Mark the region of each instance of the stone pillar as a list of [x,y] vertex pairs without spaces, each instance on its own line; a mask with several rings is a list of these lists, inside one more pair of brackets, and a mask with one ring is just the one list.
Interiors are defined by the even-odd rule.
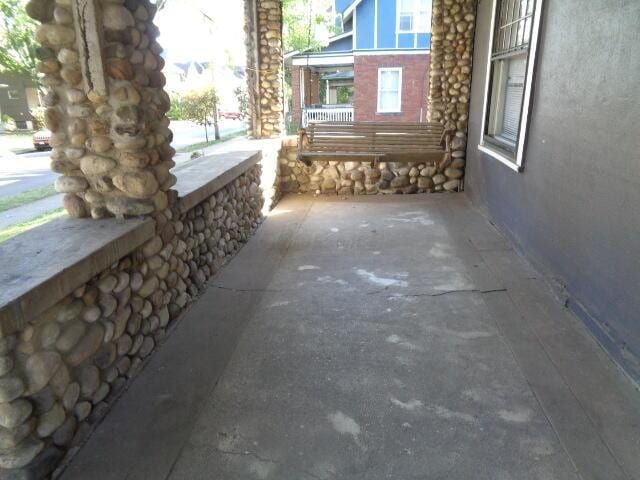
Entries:
[[56,183],[56,190],[65,194],[63,202],[68,213],[75,217],[136,216],[162,210],[167,207],[167,192],[177,181],[170,172],[174,151],[170,146],[172,135],[166,115],[170,105],[169,98],[163,89],[165,78],[161,72],[164,62],[161,56],[162,48],[156,41],[159,31],[152,21],[157,8],[147,0],[31,0],[26,7],[28,14],[42,24],[37,28],[36,37],[41,46],[37,51],[39,72],[45,75],[42,80],[48,91],[45,99],[47,127],[52,131],[51,169],[61,174]]
[[245,13],[246,23],[245,28],[247,52],[247,76],[250,111],[250,134],[257,138],[278,137],[284,131],[283,104],[283,57],[282,34],[282,0],[245,0]]
[[452,143],[452,155],[439,166],[438,170],[447,176],[449,190],[461,188],[464,174],[466,143],[466,136],[468,121],[471,74],[475,25],[476,0],[434,0],[432,16],[431,59],[429,100],[429,121],[441,121],[447,130],[455,133]]

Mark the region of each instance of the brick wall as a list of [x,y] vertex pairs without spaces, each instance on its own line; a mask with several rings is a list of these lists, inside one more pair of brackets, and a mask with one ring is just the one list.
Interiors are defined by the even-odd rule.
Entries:
[[295,125],[299,125],[301,121],[301,113],[300,90],[300,71],[301,67],[297,66],[293,66],[291,79],[292,83],[292,115],[293,121]]
[[[404,55],[356,56],[354,67],[354,86],[355,94],[354,98],[355,116],[355,121],[394,121],[415,122],[420,121],[422,111],[422,119],[426,121],[427,106],[426,91],[428,93],[430,54],[422,55]],[[377,114],[378,69],[385,67],[402,67],[402,85],[401,114]]]

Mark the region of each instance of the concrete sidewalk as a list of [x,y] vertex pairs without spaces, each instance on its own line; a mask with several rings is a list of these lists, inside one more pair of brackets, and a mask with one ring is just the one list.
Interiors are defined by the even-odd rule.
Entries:
[[640,395],[583,328],[555,299],[541,278],[461,195],[433,195],[312,198],[303,196],[286,197],[236,258],[209,282],[209,289],[192,307],[62,475],[67,479],[266,479],[289,480],[318,479],[445,479],[449,480],[640,479]]
[[14,208],[10,209],[0,213],[0,229],[4,229],[12,225],[25,222],[33,219],[43,214],[62,207],[62,194],[57,194]]
[[[12,225],[28,221],[33,219],[50,211],[62,207],[62,194],[52,196],[2,212],[0,212],[0,230]],[[205,155],[241,150],[246,147],[248,140],[242,137],[237,137],[221,143],[208,147],[203,150]],[[174,172],[179,171],[180,166],[187,162],[198,161],[198,159],[190,159],[191,153],[177,153],[174,158],[176,165]]]

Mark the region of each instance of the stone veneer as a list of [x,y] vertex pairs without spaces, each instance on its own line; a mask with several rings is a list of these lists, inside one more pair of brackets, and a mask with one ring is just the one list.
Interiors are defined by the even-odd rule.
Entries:
[[249,97],[250,117],[249,135],[258,138],[269,138],[278,136],[284,131],[283,80],[282,8],[282,0],[245,0],[245,24],[247,59],[247,77]]
[[[124,256],[89,281],[70,285],[72,292],[41,313],[27,314],[30,308],[25,299],[13,301],[0,310],[0,478],[43,478],[50,474],[59,462],[76,451],[93,427],[103,417],[128,381],[140,371],[145,360],[165,335],[172,323],[205,287],[205,283],[247,240],[262,221],[261,167],[256,161],[236,167],[241,173],[217,191],[199,190],[183,203],[172,191],[168,197],[168,205],[149,220],[156,227],[154,236],[149,231],[142,245]],[[6,286],[15,284],[16,274],[6,273]],[[111,255],[116,247],[106,246]],[[12,249],[9,240],[4,249]]]
[[429,121],[442,121],[446,130],[456,134],[452,140],[452,161],[457,163],[457,167],[464,171],[468,121],[475,21],[477,0],[434,0],[432,10],[431,62],[430,73],[429,102]]
[[164,64],[161,47],[156,40],[160,32],[152,22],[157,8],[147,0],[31,0],[26,7],[28,14],[41,23],[36,30],[36,38],[42,46],[37,49],[38,70],[43,76],[42,83],[47,87],[45,121],[51,132],[51,169],[63,175],[56,181],[56,190],[65,194],[63,202],[68,213],[75,217],[91,216],[95,218],[147,214],[166,209],[168,204],[167,193],[177,180],[169,171],[174,165],[172,158],[175,152],[170,146],[172,135],[166,113],[170,107],[169,97],[163,90],[165,78],[161,71]]
[[283,142],[278,161],[278,185],[281,193],[366,194],[392,194],[397,193],[404,194],[447,191],[458,191],[461,187],[461,180],[464,173],[464,146],[456,142],[452,153],[453,159],[448,156],[441,163],[431,162],[420,163],[416,162],[380,162],[376,167],[372,167],[370,162],[314,161],[310,167],[296,160],[297,150],[297,137],[287,137]]

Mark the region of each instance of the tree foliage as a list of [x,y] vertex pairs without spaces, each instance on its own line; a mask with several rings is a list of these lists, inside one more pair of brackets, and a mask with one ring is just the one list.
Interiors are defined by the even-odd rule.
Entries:
[[0,71],[23,74],[27,74],[35,79],[37,61],[35,52],[37,47],[35,36],[36,23],[26,14],[24,0],[0,0]]
[[334,20],[331,13],[332,0],[283,0],[284,42],[285,51],[318,50],[326,45],[328,39],[335,31]]
[[249,98],[246,87],[237,87],[234,91],[238,104],[239,111],[243,119],[247,119],[249,116]]
[[209,141],[207,127],[215,124],[217,120],[217,114],[218,96],[213,88],[207,88],[190,92],[184,95],[181,99],[181,104],[182,114],[186,120],[190,120],[199,125],[204,126],[205,130],[206,141]]

